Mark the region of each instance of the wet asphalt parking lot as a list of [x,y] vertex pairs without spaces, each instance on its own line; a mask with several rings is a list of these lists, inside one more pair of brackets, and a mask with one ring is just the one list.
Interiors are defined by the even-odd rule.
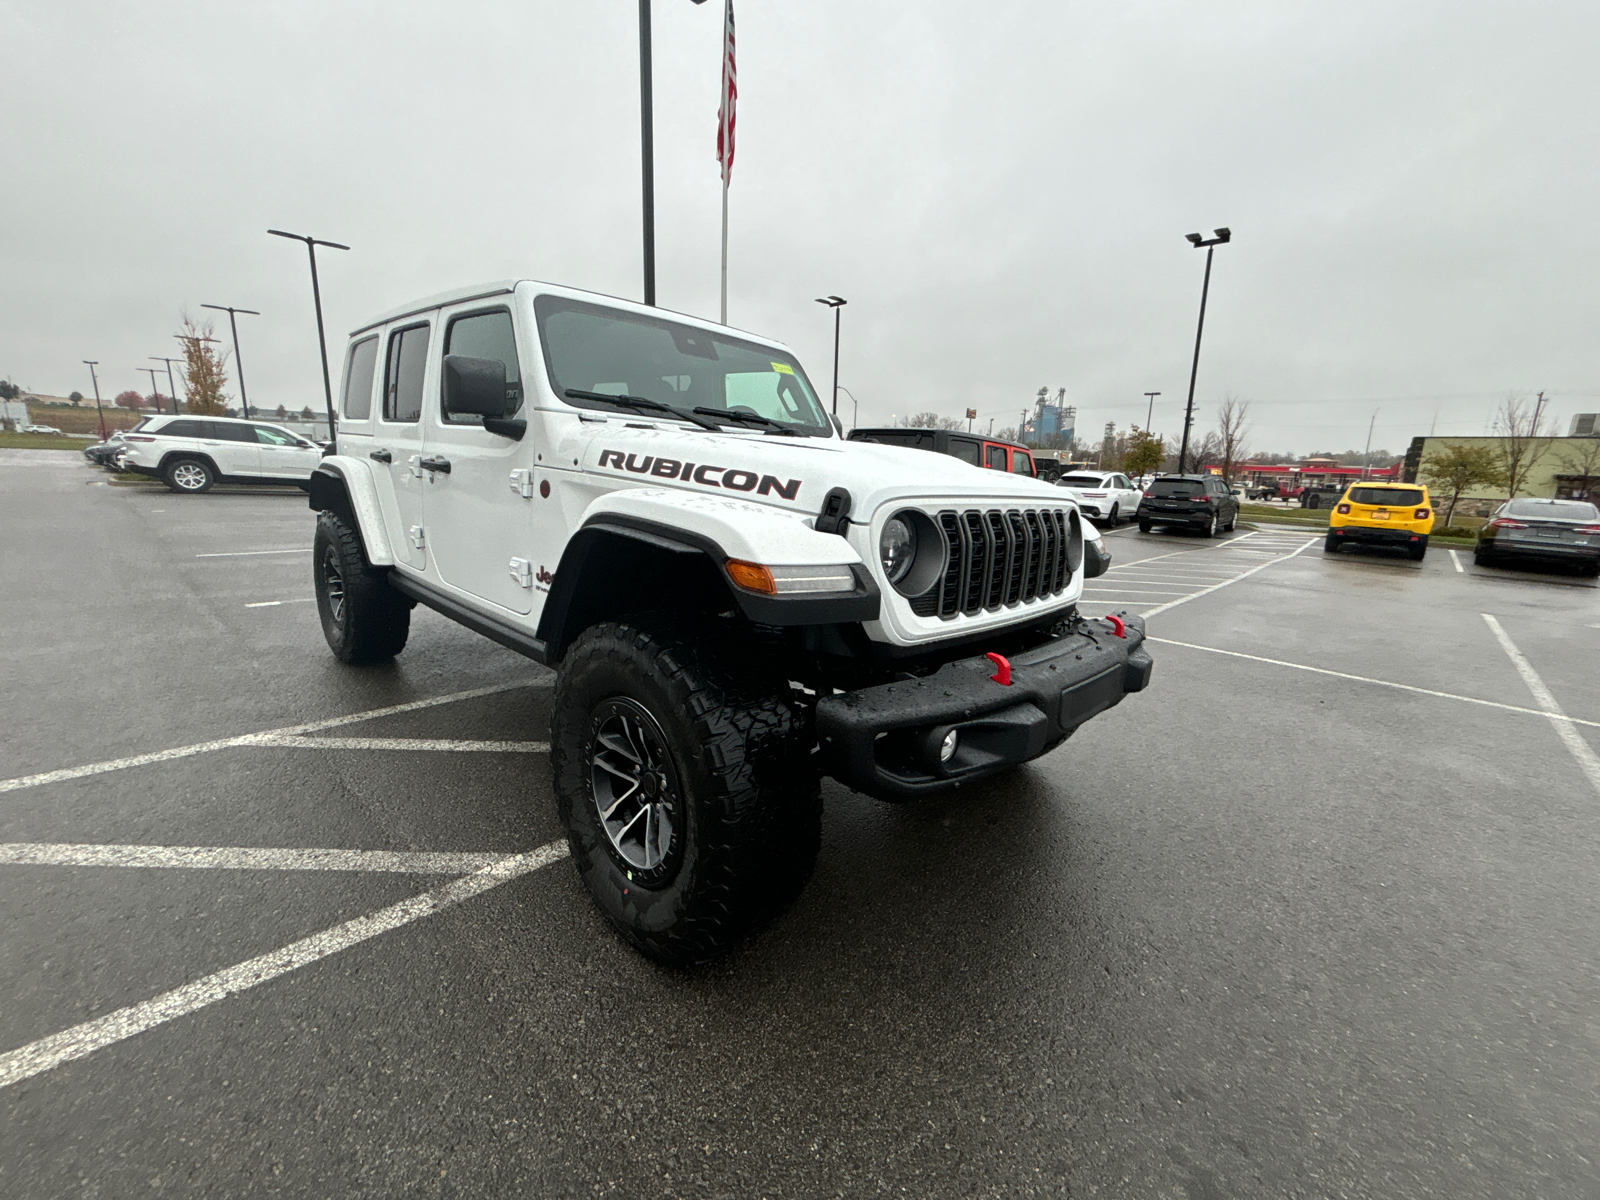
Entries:
[[115,487],[75,461],[30,465],[0,461],[0,665],[0,1194],[17,1197],[170,1195],[683,1196],[1600,1197],[1600,891],[1593,882],[1600,849],[1600,591],[1573,575],[1483,571],[1435,547],[1422,564],[1371,554],[1324,558],[1317,538],[1278,528],[1217,540],[1111,532],[1116,567],[1091,587],[1084,609],[1148,612],[1155,681],[1043,760],[947,801],[894,808],[825,783],[824,847],[813,883],[776,926],[718,965],[677,974],[651,966],[611,935],[562,856],[545,756],[550,673],[419,608],[408,649],[393,665],[352,671],[327,654],[308,595],[311,516],[301,495]]

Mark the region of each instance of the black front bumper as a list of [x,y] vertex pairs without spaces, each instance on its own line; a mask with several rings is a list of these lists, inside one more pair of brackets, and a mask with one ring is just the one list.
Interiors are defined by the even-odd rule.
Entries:
[[[950,663],[929,676],[823,697],[816,706],[816,728],[823,771],[856,790],[894,801],[935,795],[1033,759],[1083,723],[1148,685],[1154,664],[1144,646],[1144,624],[1140,617],[1122,614],[1126,636],[1118,637],[1110,620],[1077,621],[1064,634],[1010,658],[1011,685],[995,683],[996,666],[983,656]],[[941,763],[939,747],[952,729],[959,737],[954,756]]]

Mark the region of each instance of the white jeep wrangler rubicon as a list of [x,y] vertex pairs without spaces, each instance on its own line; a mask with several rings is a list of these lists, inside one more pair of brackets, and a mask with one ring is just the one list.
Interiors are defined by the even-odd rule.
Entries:
[[417,601],[556,670],[550,738],[556,800],[579,872],[605,915],[641,951],[670,964],[710,959],[781,911],[809,878],[819,846],[822,774],[885,801],[937,794],[1045,754],[1092,717],[1146,686],[1152,667],[1138,617],[1080,617],[1084,532],[1077,506],[1060,490],[1031,478],[978,469],[950,457],[842,439],[793,354],[781,345],[688,316],[523,280],[460,290],[401,307],[353,333],[347,350],[336,446],[310,479],[317,609],[332,652],[350,664],[386,660],[402,650]]

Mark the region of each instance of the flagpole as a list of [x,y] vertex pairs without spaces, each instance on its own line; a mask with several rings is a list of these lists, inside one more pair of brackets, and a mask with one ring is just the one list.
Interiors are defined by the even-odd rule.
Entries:
[[728,232],[728,176],[724,170],[722,193],[721,260],[721,324],[726,326],[728,322],[727,301]]

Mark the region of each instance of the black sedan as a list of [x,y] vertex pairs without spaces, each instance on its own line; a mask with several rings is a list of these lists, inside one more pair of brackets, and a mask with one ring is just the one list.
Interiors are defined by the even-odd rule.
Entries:
[[1473,560],[1480,566],[1501,565],[1515,560],[1573,564],[1590,577],[1600,576],[1600,508],[1587,500],[1513,499],[1503,505],[1480,531]]

